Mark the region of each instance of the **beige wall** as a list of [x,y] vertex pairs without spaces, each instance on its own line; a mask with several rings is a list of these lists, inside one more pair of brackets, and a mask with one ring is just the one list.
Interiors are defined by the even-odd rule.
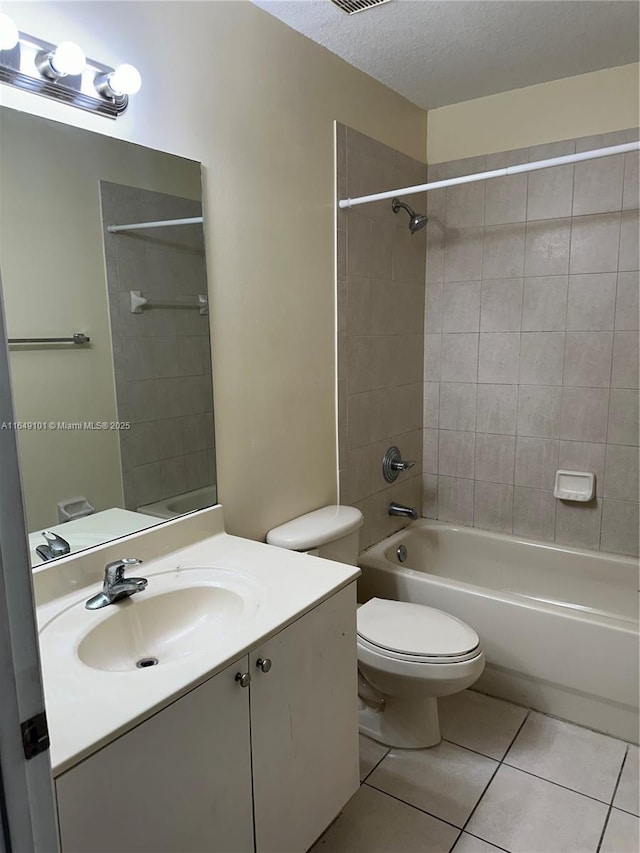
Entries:
[[[116,421],[116,411],[99,186],[101,179],[197,198],[200,190],[200,172],[197,164],[9,110],[2,110],[0,121],[0,260],[9,337],[65,336],[80,330],[91,336],[91,346],[13,347],[10,354],[16,418],[22,421]],[[84,494],[98,510],[123,505],[120,456],[116,431],[20,431],[19,440],[28,529],[32,531],[58,523],[56,503]]]
[[338,120],[411,156],[423,159],[426,148],[426,113],[247,2],[121,3],[115,15],[113,3],[3,3],[22,29],[53,41],[71,37],[84,45],[88,55],[110,64],[131,60],[142,70],[144,86],[125,116],[113,123],[29,95],[2,89],[3,100],[19,108],[200,160],[205,165],[205,209],[212,329],[219,492],[229,532],[259,538],[273,525],[337,498],[335,383],[335,277],[334,120]]
[[428,114],[428,163],[435,163],[497,152],[578,137],[611,132],[637,126],[639,122],[639,81],[640,65],[634,63],[481,98],[432,110]]

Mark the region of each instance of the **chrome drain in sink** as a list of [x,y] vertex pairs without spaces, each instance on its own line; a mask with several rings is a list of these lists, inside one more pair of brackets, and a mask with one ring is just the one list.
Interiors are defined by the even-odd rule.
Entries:
[[144,657],[136,662],[136,668],[146,668],[154,666],[160,663],[156,657]]

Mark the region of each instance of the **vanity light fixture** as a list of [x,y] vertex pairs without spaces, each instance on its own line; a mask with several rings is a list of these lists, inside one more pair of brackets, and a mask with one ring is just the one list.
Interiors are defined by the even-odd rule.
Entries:
[[18,28],[10,17],[4,13],[0,13],[0,51],[10,50],[14,48],[18,42],[19,36]]
[[58,80],[63,77],[81,75],[86,65],[86,56],[80,47],[73,42],[66,41],[61,43],[52,51],[41,51],[36,58],[36,66],[42,75],[53,80]]
[[120,98],[136,94],[140,90],[142,83],[142,79],[140,73],[133,65],[127,64],[122,64],[113,71],[107,74],[103,74],[96,78],[95,86],[100,93],[110,98]]
[[127,109],[129,98],[140,90],[143,81],[139,72],[133,65],[125,64],[113,68],[86,57],[80,46],[68,40],[56,45],[20,31],[9,16],[0,13],[0,82],[14,87],[57,100],[84,110],[115,119]]

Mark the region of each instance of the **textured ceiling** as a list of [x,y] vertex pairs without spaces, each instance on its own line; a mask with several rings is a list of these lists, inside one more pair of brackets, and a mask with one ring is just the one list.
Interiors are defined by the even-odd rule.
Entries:
[[421,107],[426,109],[638,61],[639,4],[634,0],[560,0],[439,0],[397,0],[348,16],[327,0],[252,0],[258,6]]

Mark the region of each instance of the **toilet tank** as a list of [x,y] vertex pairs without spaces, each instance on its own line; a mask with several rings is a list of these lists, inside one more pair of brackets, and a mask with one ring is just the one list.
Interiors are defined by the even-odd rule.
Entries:
[[331,505],[319,509],[296,518],[269,531],[266,538],[267,543],[279,547],[314,554],[321,557],[350,565],[356,565],[359,552],[359,530],[364,520],[361,512],[356,507]]

